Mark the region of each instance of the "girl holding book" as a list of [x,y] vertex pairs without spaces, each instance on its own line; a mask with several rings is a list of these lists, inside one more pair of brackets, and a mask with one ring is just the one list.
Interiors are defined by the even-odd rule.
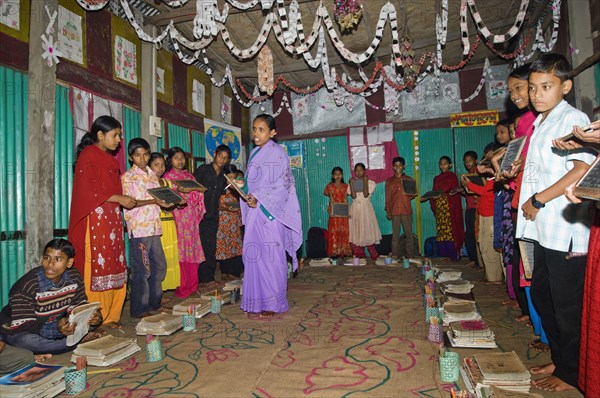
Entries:
[[[180,271],[180,285],[175,292],[176,296],[185,298],[197,291],[198,287],[198,265],[206,259],[201,245],[199,231],[199,224],[205,214],[204,195],[200,190],[188,188],[178,187],[174,184],[174,189],[187,201],[185,206],[173,209],[172,213],[175,222],[177,234]],[[168,150],[167,170],[163,177],[168,181],[181,180],[196,180],[186,169],[186,159],[183,150],[179,147],[174,147]]]
[[[172,209],[165,209],[161,208],[160,216],[162,225],[162,230],[161,241],[167,265],[167,269],[165,277],[162,283],[162,290],[175,290],[180,284],[180,270],[177,233]],[[171,182],[163,178],[166,167],[166,162],[164,156],[160,153],[155,152],[150,155],[149,166],[156,174],[162,187],[167,187],[172,188]]]
[[357,163],[354,168],[355,178],[351,178],[346,192],[352,197],[353,201],[350,209],[349,232],[349,239],[352,245],[352,249],[354,256],[362,258],[366,257],[365,248],[367,246],[369,254],[372,259],[377,259],[379,255],[375,248],[375,244],[379,243],[382,237],[371,200],[371,196],[374,192],[377,184],[366,176],[366,166],[362,163]]
[[[235,194],[233,188],[226,188],[219,198],[219,224],[217,234],[216,259],[218,260],[221,272],[221,280],[227,281],[240,278],[243,269],[242,254],[242,239],[241,230],[242,222],[241,217],[239,196]],[[236,166],[232,164],[227,164],[223,166],[223,173],[232,180],[237,180],[238,171]]]
[[433,191],[442,191],[441,196],[436,199],[430,200],[430,205],[436,219],[436,228],[437,234],[436,238],[438,249],[440,256],[449,258],[456,261],[460,258],[460,254],[465,236],[461,196],[455,194],[459,187],[458,179],[455,173],[451,172],[452,164],[451,159],[447,156],[442,156],[439,161],[440,174],[435,177],[433,181]]
[[352,251],[349,240],[349,222],[348,217],[333,215],[333,207],[334,203],[348,204],[347,198],[348,184],[345,183],[343,177],[343,171],[341,167],[334,167],[332,170],[332,177],[331,181],[325,188],[324,195],[329,197],[328,214],[329,212],[327,255],[332,258],[352,256]]

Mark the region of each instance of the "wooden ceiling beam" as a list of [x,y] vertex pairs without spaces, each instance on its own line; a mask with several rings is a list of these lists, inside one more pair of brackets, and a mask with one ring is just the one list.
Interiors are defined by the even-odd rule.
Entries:
[[[196,15],[196,1],[190,0],[186,5],[180,8],[167,11],[152,17],[148,17],[147,20],[149,23],[158,27],[167,26],[172,20],[175,24],[193,21]],[[241,10],[230,6],[229,15],[254,13],[263,11],[260,7],[247,10]],[[300,4],[317,2],[314,0],[296,0]],[[156,4],[152,4],[155,0],[143,0],[147,3],[155,7],[156,7]]]

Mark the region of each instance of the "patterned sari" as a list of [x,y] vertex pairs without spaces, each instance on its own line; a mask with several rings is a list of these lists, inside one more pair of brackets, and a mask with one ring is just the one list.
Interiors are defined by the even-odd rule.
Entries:
[[[334,217],[330,215],[328,223],[328,240],[327,253],[329,257],[345,257],[353,255],[349,240],[349,220],[345,217]],[[347,194],[348,184],[342,183],[338,186],[334,183],[329,183],[325,188],[324,195],[328,196],[331,198],[328,210],[329,214],[331,214],[333,203],[347,203]]]

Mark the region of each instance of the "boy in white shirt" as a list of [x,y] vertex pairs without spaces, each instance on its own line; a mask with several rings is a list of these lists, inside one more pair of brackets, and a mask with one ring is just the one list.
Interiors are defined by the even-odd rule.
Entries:
[[583,286],[590,228],[590,221],[588,204],[571,204],[563,194],[566,187],[580,178],[596,157],[586,149],[563,151],[552,147],[552,140],[564,135],[572,130],[574,125],[585,126],[590,122],[585,114],[570,106],[563,98],[572,88],[568,63],[563,56],[556,54],[544,54],[530,66],[529,89],[531,104],[539,114],[535,121],[525,166],[520,198],[516,232],[516,238],[533,242],[535,249],[531,293],[533,302],[540,315],[550,343],[552,363],[531,368],[531,374],[545,376],[531,383],[538,388],[548,391],[559,391],[571,389],[577,386]]

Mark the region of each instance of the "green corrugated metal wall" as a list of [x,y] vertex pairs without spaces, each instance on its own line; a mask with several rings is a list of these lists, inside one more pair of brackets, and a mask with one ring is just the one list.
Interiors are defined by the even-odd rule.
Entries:
[[483,155],[483,150],[487,144],[495,140],[495,126],[482,126],[484,127],[454,128],[455,149],[457,158],[456,160],[455,170],[459,175],[467,172],[464,167],[462,158],[465,152],[469,150],[474,150],[478,155],[480,161]]
[[130,139],[141,137],[141,115],[138,111],[128,107],[124,105],[123,110],[123,126],[124,144],[125,152]]
[[[72,193],[73,173],[74,152],[73,121],[69,100],[69,88],[57,85],[55,98],[56,102],[55,146],[55,177],[54,194],[55,198],[54,205],[54,229],[67,229],[69,221],[69,213]],[[55,236],[66,238],[66,235],[62,236]]]
[[24,231],[26,218],[25,211],[25,202],[26,148],[28,80],[26,75],[4,67],[0,67],[0,205],[0,229],[6,240],[0,241],[0,305],[4,306],[8,301],[8,292],[13,283],[24,274],[25,254],[25,244],[22,238],[16,239],[14,231]]
[[192,155],[195,157],[200,157],[204,158],[205,156],[205,137],[203,133],[195,130],[192,130],[191,135],[192,133]]
[[189,130],[186,128],[169,123],[168,128],[169,147],[180,147],[186,152],[190,152]]

